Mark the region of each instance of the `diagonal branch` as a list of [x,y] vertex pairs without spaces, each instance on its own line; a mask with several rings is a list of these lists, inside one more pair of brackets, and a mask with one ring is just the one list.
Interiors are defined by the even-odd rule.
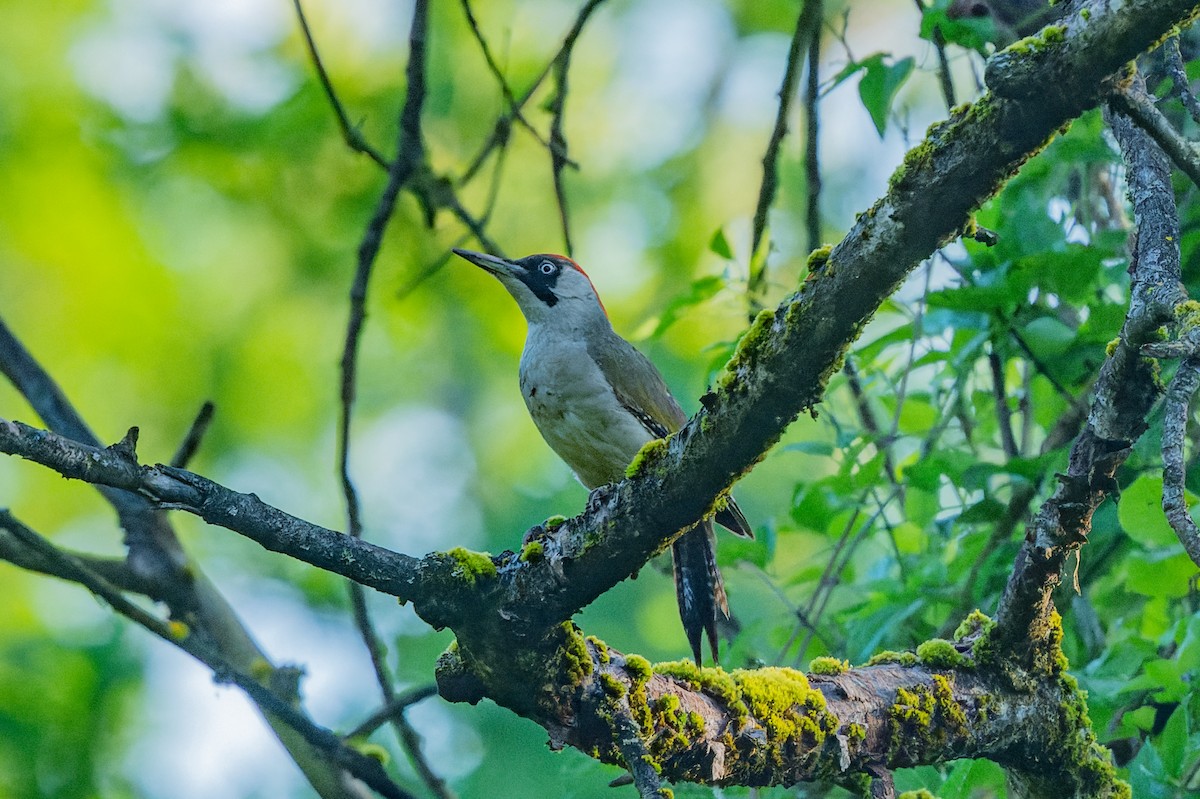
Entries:
[[1200,530],[1190,515],[1185,497],[1185,476],[1184,447],[1191,401],[1200,385],[1200,360],[1194,356],[1184,359],[1167,389],[1162,438],[1162,449],[1164,465],[1163,508],[1168,520],[1192,561],[1200,567]]
[[382,167],[388,168],[386,158],[366,140],[359,128],[351,123],[334,87],[322,60],[309,25],[300,0],[292,0],[309,54],[323,89],[337,118],[341,132],[346,143],[352,150],[365,154]]
[[460,186],[470,182],[494,150],[507,142],[513,121],[553,70],[555,64],[563,52],[572,49],[591,15],[604,0],[586,0],[554,58],[548,63],[520,97],[512,102],[508,111],[497,119],[491,134],[456,183]]
[[1121,87],[1112,94],[1112,101],[1115,107],[1131,118],[1154,139],[1157,144],[1188,177],[1196,186],[1200,186],[1200,158],[1193,144],[1185,139],[1155,105],[1143,86]]
[[1003,637],[1012,647],[1041,647],[1052,633],[1047,624],[1052,609],[1051,592],[1057,587],[1066,558],[1087,540],[1093,512],[1117,487],[1114,474],[1130,453],[1132,445],[1147,428],[1146,416],[1161,394],[1155,374],[1156,364],[1139,350],[1156,338],[1156,329],[1174,318],[1174,305],[1186,298],[1180,286],[1179,225],[1167,160],[1161,150],[1126,116],[1109,108],[1106,116],[1123,154],[1136,223],[1129,271],[1131,276],[1130,304],[1119,340],[1101,369],[1087,423],[1072,447],[1068,469],[1053,496],[1044,504],[1029,527],[1001,601],[996,621]]
[[762,307],[760,296],[766,269],[766,255],[760,251],[767,225],[767,215],[774,200],[778,182],[778,159],[782,143],[787,131],[787,123],[801,74],[801,60],[807,47],[817,43],[823,5],[822,0],[804,0],[791,40],[782,83],[778,93],[779,102],[775,122],[763,159],[763,175],[752,224],[752,240],[747,295],[751,312],[756,314]]

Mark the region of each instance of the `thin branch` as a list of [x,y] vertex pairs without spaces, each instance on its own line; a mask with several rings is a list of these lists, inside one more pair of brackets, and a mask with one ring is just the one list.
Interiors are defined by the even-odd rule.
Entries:
[[1179,35],[1169,38],[1160,52],[1162,52],[1172,79],[1175,91],[1179,96],[1184,106],[1188,111],[1193,120],[1200,124],[1200,102],[1191,88],[1180,49]]
[[[952,109],[957,103],[946,50],[946,43],[940,27],[935,26],[932,35],[932,40],[938,59],[939,65],[937,70],[939,83],[947,110]],[[927,8],[923,0],[914,0],[918,10],[923,16]]]
[[1114,475],[1132,451],[1132,445],[1147,428],[1146,416],[1160,395],[1154,363],[1141,353],[1141,347],[1156,340],[1158,327],[1174,319],[1174,306],[1185,298],[1180,285],[1179,224],[1167,158],[1142,129],[1110,105],[1104,114],[1122,151],[1135,220],[1130,268],[1131,282],[1129,306],[1118,342],[1100,369],[1087,424],[1072,446],[1066,473],[1059,475],[1059,486],[1030,523],[997,612],[997,632],[1017,656],[1031,655],[1048,640],[1047,619],[1052,607],[1052,591],[1059,583],[1068,557],[1086,543],[1095,509],[1118,488]]
[[1114,91],[1112,100],[1119,109],[1129,116],[1154,139],[1180,170],[1184,172],[1196,185],[1200,187],[1200,157],[1191,143],[1184,139],[1152,102],[1144,90],[1131,87]]
[[[189,563],[165,514],[132,486],[118,487],[100,480],[93,484],[117,511],[128,551],[124,569],[94,561],[83,561],[117,585],[166,602],[175,616],[189,619],[229,659],[245,668],[250,664],[271,666],[270,659],[255,643],[231,607],[195,563]],[[54,381],[0,319],[0,367],[48,425],[68,437],[68,443],[116,457],[115,451],[100,449],[97,439]],[[260,705],[264,718],[318,793],[327,799],[349,797],[341,768],[302,741],[296,740]]]
[[820,113],[820,92],[821,26],[817,25],[813,30],[808,50],[807,78],[805,92],[805,159],[806,213],[805,217],[808,247],[810,251],[820,247],[822,241],[820,203],[822,183],[819,153]]
[[[63,550],[68,555],[119,589],[136,593],[159,599],[155,585],[136,576],[122,558],[101,557]],[[0,520],[0,558],[19,568],[70,581],[74,580],[73,574],[61,571],[58,563],[48,560],[26,546],[17,538],[6,532],[3,520]]]
[[[169,526],[144,497],[105,486],[95,486],[116,512],[119,523],[124,531],[129,563],[142,577],[159,583],[162,591],[177,582],[178,569],[183,559],[178,542]],[[0,370],[26,399],[50,429],[73,440],[93,446],[100,446],[99,440],[53,379],[0,318]]]
[[893,432],[885,435],[881,430],[869,403],[853,358],[848,355],[843,368],[862,428],[867,432],[884,457],[884,469],[889,481],[893,486],[898,484],[892,452]]
[[565,150],[557,150],[553,141],[547,141],[524,115],[512,89],[495,59],[474,15],[469,0],[460,0],[468,26],[480,49],[489,70],[498,83],[507,105],[509,117],[519,123],[541,145],[557,157],[561,157],[568,166],[578,170],[578,164],[567,158]]
[[590,16],[604,0],[588,0],[581,9],[554,58],[550,60],[522,95],[511,104],[509,110],[498,118],[492,132],[461,177],[456,181],[456,185],[462,186],[471,181],[495,148],[507,142],[515,114],[519,113],[550,74],[561,53],[565,50],[572,48]]
[[215,406],[211,401],[205,401],[202,406],[180,446],[169,463],[176,468],[186,468],[188,464],[197,451],[203,438],[214,416]]
[[[428,20],[428,0],[416,0],[411,24],[406,96],[400,115],[396,157],[388,169],[388,181],[369,222],[358,250],[358,264],[350,294],[350,314],[341,364],[342,369],[338,464],[347,513],[348,533],[353,538],[361,538],[362,528],[358,496],[350,475],[349,454],[351,421],[356,388],[357,356],[360,337],[365,322],[368,285],[382,242],[384,231],[392,215],[400,192],[419,171],[425,157],[421,127],[422,108],[425,100],[426,39]],[[384,703],[394,700],[393,680],[386,663],[386,649],[373,625],[367,606],[364,587],[352,579],[348,585],[355,623],[369,655]],[[431,770],[421,751],[419,738],[403,716],[393,716],[392,720],[413,765],[434,794],[445,799],[452,796],[444,781]]]
[[405,711],[409,707],[437,694],[437,689],[435,685],[428,685],[412,689],[396,695],[390,702],[370,715],[343,737],[350,739],[368,737],[380,727]]
[[338,121],[344,141],[354,151],[365,154],[382,167],[388,169],[387,159],[365,139],[358,127],[352,124],[334,88],[322,60],[301,4],[301,0],[292,0],[302,30],[308,51],[320,82]]
[[[563,167],[569,163],[567,156],[568,146],[563,129],[570,62],[576,42],[583,28],[579,24],[565,40],[561,49],[553,64],[553,70],[556,86],[556,90],[550,109],[552,116],[550,131],[552,176],[566,252],[569,257],[573,255],[573,246],[570,232],[569,217],[563,177]],[[590,0],[581,11],[581,19],[586,19],[603,0]]]
[[1002,449],[1008,459],[1014,459],[1018,457],[1019,453],[1012,427],[1012,412],[1008,404],[1004,365],[993,346],[989,351],[987,357],[992,379],[993,399],[996,409],[997,419]]
[[[356,388],[357,356],[360,339],[365,320],[368,285],[382,242],[384,230],[393,213],[398,196],[422,162],[424,154],[420,125],[421,110],[425,95],[425,42],[427,18],[427,0],[419,0],[415,3],[410,34],[410,55],[407,69],[408,89],[401,113],[396,157],[388,169],[388,180],[359,246],[357,267],[350,293],[350,314],[341,362],[341,408],[338,442],[338,466],[346,508],[349,535],[357,539],[363,534],[358,496],[350,474],[350,431]],[[385,662],[385,649],[370,620],[362,586],[351,581],[348,585],[356,625],[367,649],[385,702],[392,699],[392,681]]]
[[1185,496],[1185,470],[1184,450],[1191,401],[1200,384],[1200,359],[1193,355],[1182,361],[1166,392],[1161,448],[1164,466],[1162,506],[1168,520],[1188,555],[1196,565],[1200,567],[1200,530],[1190,516]]
[[752,224],[752,237],[750,269],[747,287],[747,297],[751,315],[756,314],[762,307],[760,295],[766,270],[766,255],[760,251],[767,225],[767,216],[776,194],[778,182],[778,160],[783,140],[787,132],[787,122],[800,77],[800,61],[805,49],[814,41],[814,36],[818,36],[823,5],[822,0],[804,0],[791,40],[784,73],[778,95],[779,100],[775,122],[763,159],[763,176]]
[[315,724],[285,701],[247,674],[237,670],[207,642],[206,637],[193,634],[184,624],[166,622],[127,599],[117,588],[89,569],[86,565],[55,547],[43,537],[21,523],[6,511],[0,509],[0,528],[7,530],[25,546],[52,565],[56,573],[82,585],[122,615],[138,624],[163,640],[181,649],[211,668],[217,681],[234,684],[250,695],[255,703],[294,729],[311,745],[326,752],[342,767],[382,795],[391,799],[414,799],[411,795],[394,784],[386,774],[378,760],[364,755],[347,746],[332,732]]

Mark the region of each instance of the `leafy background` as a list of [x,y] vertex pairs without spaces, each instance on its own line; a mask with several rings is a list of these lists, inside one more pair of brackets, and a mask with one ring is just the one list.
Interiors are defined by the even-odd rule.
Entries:
[[[290,4],[281,1],[0,3],[0,312],[107,441],[139,425],[144,460],[168,460],[204,399],[215,400],[218,416],[192,468],[317,523],[344,528],[334,457],[340,355],[356,248],[385,176],[342,143],[307,59]],[[997,247],[953,245],[921,269],[870,325],[853,355],[863,398],[839,375],[816,420],[802,419],[737,492],[759,535],[756,542],[720,541],[737,624],[725,664],[798,663],[827,653],[859,664],[883,648],[906,648],[949,629],[972,607],[993,610],[1021,533],[995,534],[1015,492],[1047,493],[1066,454],[1042,443],[1085,391],[1120,324],[1125,303],[1125,236],[1110,202],[1116,155],[1091,114],[1028,166],[978,218],[1000,236]],[[618,329],[640,343],[689,410],[745,325],[750,224],[797,4],[746,0],[612,0],[588,24],[574,54],[565,133],[581,170],[566,174],[576,258],[590,270]],[[578,512],[586,493],[540,441],[516,392],[515,370],[525,325],[499,286],[478,271],[442,258],[465,232],[447,215],[430,230],[408,195],[389,226],[368,304],[351,456],[370,540],[413,554],[460,545],[496,552],[517,546],[522,531],[551,514]],[[307,787],[244,700],[190,660],[122,623],[80,589],[0,565],[0,795],[16,797],[306,796]],[[1072,670],[1088,689],[1099,738],[1114,742],[1138,797],[1180,796],[1200,751],[1200,631],[1194,569],[1161,519],[1157,417],[1121,476],[1121,502],[1102,506],[1077,571],[1082,593],[1060,593]],[[910,2],[826,6],[821,116],[823,239],[834,240],[882,190],[900,155],[945,108],[933,73],[937,60]],[[185,540],[275,658],[304,665],[306,702],[319,722],[347,730],[373,708],[376,692],[340,580],[180,516]],[[409,711],[435,767],[461,796],[609,796],[616,771],[574,752],[548,752],[542,730],[492,705],[454,706],[433,698]],[[341,98],[369,141],[390,152],[402,91],[410,3],[358,0],[304,4]],[[504,106],[457,3],[433,3],[425,135],[435,169],[461,175]],[[512,255],[563,248],[546,151],[517,128],[497,173],[494,160],[461,194],[468,206],[482,210],[499,175],[490,233]],[[120,532],[98,495],[33,466],[0,459],[0,503],[63,546],[119,554]],[[686,654],[665,564],[656,563],[585,610],[579,624],[619,648],[663,661]],[[579,6],[562,0],[491,0],[474,10],[513,87],[527,87],[554,55]],[[795,287],[812,246],[804,231],[803,141],[792,134],[781,152],[781,190],[770,217],[768,301]],[[401,684],[425,685],[449,635],[433,633],[406,608],[371,600]],[[946,798],[1003,796],[1003,775],[992,763],[967,761],[898,774],[898,788],[927,786]],[[1196,281],[1196,188],[1179,183],[1186,279]],[[999,362],[1019,453],[1004,452],[989,357]],[[979,61],[955,46],[949,50],[960,94],[970,95]],[[0,384],[0,416],[37,421],[13,390]],[[408,783],[417,782],[388,732],[376,736]],[[545,87],[530,106],[529,118],[545,132]],[[982,49],[977,29],[962,28],[957,40]]]

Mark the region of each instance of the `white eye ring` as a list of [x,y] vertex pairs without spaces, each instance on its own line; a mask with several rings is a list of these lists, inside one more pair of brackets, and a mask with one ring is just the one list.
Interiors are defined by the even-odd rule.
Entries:
[[556,268],[552,262],[548,261],[544,261],[539,265],[539,269],[543,274],[548,275],[552,274]]

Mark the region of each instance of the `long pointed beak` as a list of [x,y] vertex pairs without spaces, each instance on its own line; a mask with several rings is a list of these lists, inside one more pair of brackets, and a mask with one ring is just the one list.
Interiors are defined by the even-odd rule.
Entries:
[[516,267],[507,260],[488,254],[454,247],[453,252],[469,262],[494,275],[501,276],[513,276]]

